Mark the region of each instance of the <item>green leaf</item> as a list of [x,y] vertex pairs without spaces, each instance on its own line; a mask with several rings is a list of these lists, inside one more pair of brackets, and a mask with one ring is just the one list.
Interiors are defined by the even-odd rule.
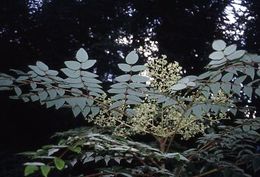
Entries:
[[240,84],[244,82],[247,77],[246,75],[242,76],[241,76],[236,79],[235,79],[234,83],[236,84]]
[[86,62],[88,59],[88,55],[86,51],[82,48],[81,48],[77,51],[76,55],[76,59],[80,62]]
[[81,66],[81,63],[80,63],[76,61],[66,61],[64,62],[66,66],[70,69],[75,70],[79,70]]
[[117,83],[110,86],[112,88],[118,89],[127,88],[128,86],[129,85],[125,82],[120,82],[122,83]]
[[125,72],[127,72],[131,71],[131,66],[128,64],[127,64],[122,63],[118,64],[119,69]]
[[225,93],[230,94],[231,87],[231,83],[227,82],[228,83],[221,83],[221,87]]
[[57,94],[56,90],[54,89],[48,89],[47,91],[50,96],[50,99],[52,99],[56,98]]
[[213,94],[217,94],[219,92],[220,88],[220,84],[218,81],[217,83],[213,83],[209,85],[210,88]]
[[216,75],[215,76],[210,78],[211,80],[211,82],[216,82],[220,80],[222,76],[222,74],[220,73]]
[[109,109],[111,110],[121,106],[124,105],[125,101],[117,101],[115,102],[111,105]]
[[199,79],[204,79],[210,76],[211,76],[211,72],[207,71],[208,72],[203,73],[198,76]]
[[65,99],[61,98],[62,99],[58,99],[54,100],[56,110],[57,109],[58,109],[62,107],[65,103]]
[[59,157],[55,157],[54,160],[55,167],[59,170],[63,170],[65,166],[65,162],[60,158]]
[[231,44],[233,45],[229,45],[229,46],[225,48],[224,53],[225,55],[229,55],[235,52],[237,48],[237,45],[235,44]]
[[126,89],[109,89],[108,92],[111,93],[125,93],[126,91]]
[[17,96],[20,96],[22,93],[22,91],[19,87],[15,86],[14,89]]
[[77,117],[81,112],[81,108],[78,106],[76,106],[72,108],[72,110],[74,117]]
[[86,82],[86,86],[89,86],[88,83],[94,83],[95,84],[102,83],[100,80],[93,78],[86,77],[82,77],[81,79]]
[[80,72],[81,76],[88,77],[97,77],[99,76],[95,74],[87,71],[82,71]]
[[91,109],[91,113],[92,111],[91,117],[95,117],[100,111],[100,108],[96,106],[92,106]]
[[246,66],[245,69],[245,74],[246,74],[251,77],[252,81],[254,79],[255,75],[255,71],[254,67],[250,66]]
[[70,84],[74,84],[81,83],[83,79],[81,81],[81,78],[66,78],[65,81],[66,82]]
[[37,60],[36,65],[40,70],[44,71],[48,71],[49,69],[49,67],[47,65],[40,61],[38,61]]
[[24,172],[24,176],[28,176],[34,173],[40,169],[36,166],[34,165],[28,165],[27,167],[26,165]]
[[224,50],[226,46],[226,42],[222,40],[215,40],[214,42],[213,40],[212,47],[213,49],[219,51]]
[[41,91],[39,92],[38,93],[39,97],[41,101],[43,101],[47,99],[48,95],[49,94],[45,91]]
[[132,66],[131,71],[135,72],[139,72],[144,70],[147,68],[143,65],[134,65],[136,66]]
[[79,70],[75,71],[67,68],[62,68],[61,71],[67,76],[71,78],[76,78],[80,77],[80,71]]
[[136,52],[137,51],[131,51],[126,57],[126,63],[131,64],[131,65],[136,63],[137,62],[139,58]]
[[132,75],[126,74],[124,75],[122,75],[115,78],[116,81],[121,82],[125,82],[130,80],[131,76]]
[[88,69],[92,67],[92,65],[93,67],[96,62],[96,60],[87,60],[86,62],[82,63],[81,68],[84,69]]
[[209,58],[213,60],[219,60],[223,58],[224,58],[224,53],[219,51],[218,52],[214,52],[209,55]]
[[46,71],[46,74],[52,76],[57,76],[58,75],[58,71],[54,70],[50,70]]
[[51,167],[47,165],[42,166],[40,168],[41,172],[44,177],[47,177],[51,169]]
[[233,73],[226,73],[222,78],[221,80],[224,82],[228,82],[232,80],[233,78]]
[[0,86],[11,86],[13,83],[14,82],[10,79],[0,79]]
[[111,97],[111,100],[114,101],[120,100],[125,98],[127,96],[124,94],[118,94],[116,95]]
[[30,70],[31,69],[37,74],[41,76],[45,76],[46,75],[44,71],[40,70],[37,66],[31,65],[29,65]]
[[86,106],[83,111],[82,113],[85,118],[90,112],[90,107],[88,106]]
[[133,75],[131,78],[132,81],[134,82],[138,82],[138,83],[142,82],[146,82],[149,81],[149,77],[138,75]]
[[188,86],[186,84],[178,83],[176,84],[172,86],[171,85],[171,89],[176,91],[181,90],[186,88]]
[[243,90],[246,95],[250,98],[252,97],[252,94],[253,88],[248,86],[245,86]]
[[127,95],[127,99],[137,102],[140,102],[138,103],[143,102],[141,101],[143,100],[138,97],[134,95]]
[[238,50],[236,51],[230,55],[226,57],[228,60],[233,60],[241,58],[244,54],[245,56],[246,51],[244,50]]
[[253,57],[252,60],[257,63],[260,63],[260,56],[255,56],[257,57]]

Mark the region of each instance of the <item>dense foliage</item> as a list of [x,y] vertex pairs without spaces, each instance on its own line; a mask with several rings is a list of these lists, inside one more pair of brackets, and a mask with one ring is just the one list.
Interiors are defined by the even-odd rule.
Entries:
[[[260,169],[260,159],[257,150],[259,137],[260,119],[252,115],[247,118],[245,113],[252,113],[253,108],[241,105],[241,100],[251,100],[260,95],[259,79],[260,75],[260,56],[248,53],[244,50],[238,50],[236,45],[228,45],[222,40],[215,40],[212,45],[213,51],[209,56],[210,61],[206,72],[199,75],[183,76],[183,70],[178,63],[168,63],[164,56],[160,58],[148,61],[145,65],[139,64],[139,58],[136,51],[130,52],[118,66],[123,74],[116,77],[114,82],[106,92],[103,88],[102,83],[92,68],[97,61],[90,58],[84,49],[79,49],[74,60],[64,62],[66,67],[61,69],[62,73],[51,69],[43,62],[37,61],[35,65],[29,65],[30,71],[26,72],[12,69],[15,75],[0,74],[0,90],[13,90],[15,94],[9,98],[16,99],[21,99],[25,102],[32,101],[38,101],[47,107],[64,108],[71,108],[75,117],[82,115],[93,127],[87,127],[59,133],[55,136],[58,140],[58,144],[45,146],[35,152],[24,153],[33,159],[25,165],[25,176],[40,172],[45,177],[57,171],[62,171],[70,176],[195,176],[205,176],[213,174],[217,176],[251,176]],[[181,148],[179,142],[196,139],[197,146]],[[139,136],[152,137],[152,144],[145,143],[138,140]],[[232,126],[227,123],[232,121]]]

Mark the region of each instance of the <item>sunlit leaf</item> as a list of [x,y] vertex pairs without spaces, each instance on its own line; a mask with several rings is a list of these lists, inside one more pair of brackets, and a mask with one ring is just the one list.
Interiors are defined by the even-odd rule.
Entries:
[[115,78],[116,81],[121,82],[125,82],[130,80],[131,76],[132,75],[126,74],[124,75],[122,75]]
[[44,71],[40,70],[37,66],[31,65],[29,65],[30,70],[31,69],[37,74],[41,76],[45,76],[46,75]]

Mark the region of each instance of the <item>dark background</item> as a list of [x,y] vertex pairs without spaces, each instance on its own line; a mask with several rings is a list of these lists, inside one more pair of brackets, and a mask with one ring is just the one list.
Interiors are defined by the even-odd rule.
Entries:
[[[118,72],[115,65],[130,51],[142,47],[146,49],[146,54],[140,54],[143,62],[149,57],[155,57],[165,53],[171,61],[176,60],[184,67],[188,74],[199,74],[208,61],[207,57],[211,50],[211,42],[215,39],[225,39],[229,44],[234,43],[253,53],[260,53],[260,24],[259,20],[260,10],[260,0],[254,0],[131,0],[11,0],[0,0],[0,72],[7,72],[10,68],[27,70],[27,65],[34,64],[38,60],[45,62],[52,68],[57,69],[63,67],[63,61],[72,59],[80,46],[86,49],[90,57],[98,60],[96,69],[104,83],[109,81],[110,76],[114,77]],[[65,130],[86,124],[83,118],[73,118],[71,111],[67,110],[57,111],[53,109],[45,109],[37,103],[25,103],[21,101],[9,100],[7,92],[0,92],[0,177],[21,176],[23,159],[14,155],[18,152],[33,150],[42,145],[50,143],[49,137],[55,132]],[[117,42],[124,38],[129,39],[126,44]]]

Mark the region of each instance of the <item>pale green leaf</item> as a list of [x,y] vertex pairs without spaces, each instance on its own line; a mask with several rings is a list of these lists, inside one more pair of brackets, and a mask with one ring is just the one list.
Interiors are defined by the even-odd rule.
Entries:
[[146,68],[144,65],[134,65],[136,66],[132,66],[131,71],[136,72],[144,71]]
[[38,93],[39,97],[41,101],[43,101],[47,99],[48,95],[49,94],[45,91],[41,91],[39,92]]
[[245,86],[243,90],[246,95],[250,98],[252,97],[253,88],[248,86]]
[[212,52],[209,56],[210,59],[215,60],[219,60],[223,58],[224,58],[224,53],[220,51],[216,51],[218,52]]
[[80,71],[79,70],[75,71],[67,68],[62,68],[61,71],[67,76],[71,78],[76,78],[80,77]]
[[65,103],[65,99],[61,98],[62,99],[58,99],[54,100],[56,110],[57,109],[58,109],[62,107]]
[[86,51],[82,48],[81,48],[77,51],[76,55],[76,59],[80,62],[86,62],[88,59],[88,55]]
[[82,113],[84,117],[88,117],[87,116],[90,112],[90,107],[88,106],[86,106],[83,111]]
[[130,80],[131,76],[132,75],[126,74],[124,75],[122,75],[115,78],[116,81],[121,82],[125,82]]
[[14,82],[10,79],[0,79],[0,86],[11,86],[13,83]]
[[96,106],[93,107],[92,105],[91,110],[91,117],[95,117],[100,111],[100,108]]
[[172,86],[171,85],[171,89],[176,91],[181,90],[186,88],[188,86],[186,84],[178,83],[176,84]]
[[45,71],[45,72],[49,70],[49,67],[47,65],[40,61],[38,61],[37,60],[36,65],[40,70]]
[[246,75],[242,76],[241,76],[235,79],[234,83],[236,84],[240,84],[244,82],[247,77]]
[[215,75],[209,79],[211,79],[211,82],[216,82],[220,80],[222,76],[222,74],[220,73],[216,75]]
[[212,48],[215,50],[220,51],[225,49],[226,47],[226,42],[222,40],[214,40],[212,44]]
[[226,73],[222,78],[221,80],[224,82],[228,82],[232,80],[233,78],[233,73]]
[[22,90],[18,87],[16,86],[15,85],[14,90],[17,96],[20,96],[22,94]]
[[64,62],[66,66],[70,69],[75,70],[79,70],[81,66],[81,65],[82,64],[77,61],[66,61]]
[[109,109],[111,110],[121,106],[124,105],[125,101],[117,101],[115,102],[111,105]]
[[78,106],[76,106],[72,108],[72,110],[74,117],[77,117],[81,112],[81,108]]
[[137,62],[139,58],[136,52],[137,51],[131,51],[126,57],[126,63],[131,64],[131,65],[136,63]]
[[111,97],[112,102],[113,101],[115,101],[120,100],[125,98],[127,96],[124,94],[118,94]]
[[141,101],[143,100],[138,97],[134,95],[127,95],[127,99],[138,102],[140,102],[138,103],[143,102]]
[[145,82],[149,81],[149,77],[138,75],[133,75],[131,78],[132,81],[135,82],[140,83],[141,82]]
[[246,74],[251,77],[252,81],[254,79],[255,75],[255,71],[254,67],[250,66],[246,66],[245,69],[245,74]]
[[65,90],[60,88],[55,90],[57,91],[55,92],[57,92],[59,96],[64,96],[65,92]]
[[233,60],[241,58],[244,54],[245,56],[246,51],[244,50],[238,50],[236,51],[230,55],[226,57],[228,60]]
[[86,81],[86,86],[88,86],[87,83],[96,83],[94,84],[103,83],[99,80],[94,78],[85,77],[81,77],[81,78],[85,83]]
[[209,85],[210,89],[211,89],[212,93],[217,94],[219,92],[220,88],[220,84],[218,81],[217,83],[213,83]]
[[48,89],[47,91],[50,97],[50,99],[54,99],[57,95],[57,93],[55,89]]
[[97,77],[99,76],[95,74],[87,71],[80,71],[81,76],[90,77]]
[[120,82],[122,83],[117,83],[110,86],[112,88],[118,89],[127,88],[128,86],[129,85],[125,82]]
[[225,93],[230,94],[231,87],[231,83],[227,82],[228,83],[221,83],[221,87]]
[[41,76],[45,76],[46,75],[44,71],[40,70],[37,66],[31,65],[29,65],[30,70],[31,69],[37,74]]
[[81,69],[88,69],[92,67],[92,65],[93,67],[96,62],[96,60],[87,60],[87,61],[81,64]]
[[66,77],[65,82],[73,84],[80,83],[81,83],[83,79],[81,81],[81,78],[67,78]]
[[127,64],[122,63],[118,64],[119,69],[125,72],[130,72],[131,70],[131,66],[128,64]]
[[54,70],[50,70],[46,71],[46,74],[52,76],[57,76],[58,75],[58,71]]
[[224,51],[225,56],[226,55],[229,55],[235,52],[237,48],[237,45],[236,44],[232,44],[232,45],[227,46]]

